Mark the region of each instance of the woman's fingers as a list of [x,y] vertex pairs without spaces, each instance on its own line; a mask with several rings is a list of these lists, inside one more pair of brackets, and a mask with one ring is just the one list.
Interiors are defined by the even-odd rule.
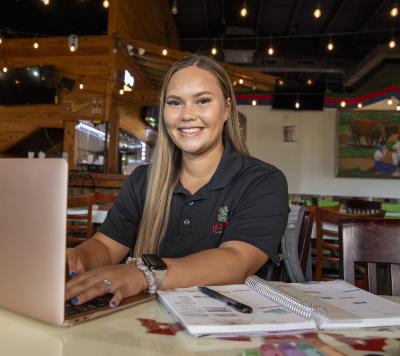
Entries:
[[123,290],[121,287],[114,292],[114,295],[110,301],[109,305],[110,305],[111,308],[114,308],[118,306],[124,298],[124,295]]
[[78,274],[82,274],[85,270],[84,266],[79,256],[78,252],[74,249],[67,249],[66,256],[66,258],[68,266],[68,273],[69,277],[73,278],[77,276]]

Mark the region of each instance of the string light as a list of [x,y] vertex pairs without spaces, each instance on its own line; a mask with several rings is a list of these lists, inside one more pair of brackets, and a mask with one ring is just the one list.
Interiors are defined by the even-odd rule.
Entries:
[[321,7],[319,1],[316,6],[316,7],[313,12],[313,16],[317,19],[318,19],[322,16],[322,12]]
[[236,86],[237,84],[237,82],[235,80],[233,83],[233,86]]
[[397,1],[395,1],[390,10],[390,15],[393,17],[397,17],[399,13],[399,5]]
[[124,90],[122,89],[120,89],[119,92],[120,95],[124,95]]
[[268,55],[270,56],[274,55],[274,51],[275,52],[273,47],[271,46],[273,45],[270,45],[267,51]]
[[310,77],[306,82],[307,85],[312,86],[313,85],[313,81]]
[[363,105],[360,101],[357,105],[358,108],[362,108],[363,106]]
[[390,97],[387,101],[387,103],[390,107],[393,103],[393,101]]
[[245,1],[244,0],[243,5],[240,11],[240,15],[243,17],[246,17],[248,13],[247,6],[247,2]]
[[253,99],[251,103],[253,105],[251,106],[256,106],[257,104],[257,100]]
[[340,106],[343,108],[347,107],[345,106],[347,105],[345,100],[343,100],[340,102]]
[[0,46],[2,44],[3,40],[3,39],[0,35]]
[[84,84],[81,82],[79,85],[79,89],[82,90],[84,89]]
[[38,50],[39,46],[38,42],[34,42],[33,46],[36,50],[37,48]]
[[394,38],[393,38],[389,41],[388,46],[388,47],[392,49],[396,47],[396,42]]
[[244,81],[241,77],[239,80],[239,84],[242,85],[243,85]]
[[214,56],[217,55],[218,51],[216,45],[216,41],[214,40],[213,46],[211,50],[211,54]]
[[162,51],[162,55],[167,56],[168,54],[168,50],[164,48]]
[[400,111],[400,104],[398,103],[396,107],[396,110],[399,111]]
[[42,3],[47,6],[48,4],[49,6],[50,1],[51,0],[42,0]]
[[301,105],[299,100],[297,96],[294,106],[296,110],[299,110],[301,106]]
[[285,82],[284,84],[284,80],[279,80],[278,83],[280,86],[284,86]]
[[173,15],[176,15],[178,12],[177,0],[173,0],[172,3],[171,11]]
[[5,65],[2,69],[3,72],[6,73],[8,72],[8,69]]
[[104,0],[102,4],[104,8],[108,9],[110,4],[108,0]]

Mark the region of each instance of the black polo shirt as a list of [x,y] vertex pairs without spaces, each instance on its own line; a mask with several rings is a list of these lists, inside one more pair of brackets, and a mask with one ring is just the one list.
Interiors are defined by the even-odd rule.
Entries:
[[[281,238],[285,230],[288,214],[288,199],[287,182],[281,171],[271,165],[252,157],[244,157],[235,151],[226,143],[223,155],[215,174],[209,182],[193,195],[178,182],[173,194],[170,216],[165,237],[160,246],[159,255],[163,257],[181,257],[212,248],[216,248],[224,242],[234,240],[243,241],[258,247],[274,260]],[[114,206],[109,212],[105,221],[100,228],[100,232],[130,248],[134,246],[145,199],[145,191],[148,166],[139,166],[130,176],[122,189]]]

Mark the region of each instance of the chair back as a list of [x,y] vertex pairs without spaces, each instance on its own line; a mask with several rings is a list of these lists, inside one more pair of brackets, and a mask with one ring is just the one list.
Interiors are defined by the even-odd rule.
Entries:
[[96,191],[92,194],[94,194],[94,203],[99,204],[108,204],[106,203],[114,204],[117,198],[117,195],[115,194],[103,193]]
[[315,270],[315,274],[314,279],[318,281],[323,280],[329,280],[339,278],[339,244],[338,240],[339,236],[339,222],[344,219],[363,217],[368,218],[382,218],[386,215],[384,209],[374,214],[361,214],[363,215],[342,213],[333,209],[321,208],[316,208],[315,212],[316,224],[316,247]]
[[77,245],[91,237],[93,232],[92,227],[92,207],[94,200],[94,196],[92,192],[88,194],[72,196],[68,197],[67,227],[67,246],[71,247]]
[[352,199],[344,201],[344,204],[346,208],[346,212],[352,214],[373,214],[379,212],[381,209],[382,203],[377,201],[372,201],[357,199]]
[[355,263],[360,262],[367,264],[368,278],[368,290],[376,295],[378,291],[377,264],[390,264],[391,279],[391,291],[392,295],[400,296],[400,255],[399,251],[400,241],[400,220],[390,219],[375,219],[364,218],[360,219],[343,220],[340,225],[340,253],[341,259],[340,272],[341,278],[350,283],[355,285]]

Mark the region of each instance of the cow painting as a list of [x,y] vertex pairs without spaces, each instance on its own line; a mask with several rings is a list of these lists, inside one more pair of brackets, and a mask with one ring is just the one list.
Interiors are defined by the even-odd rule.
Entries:
[[381,141],[385,141],[385,123],[376,120],[368,119],[353,119],[350,124],[351,128],[352,137],[355,145],[362,146],[363,144],[361,138],[363,137],[365,141],[367,146],[373,146],[377,145]]

